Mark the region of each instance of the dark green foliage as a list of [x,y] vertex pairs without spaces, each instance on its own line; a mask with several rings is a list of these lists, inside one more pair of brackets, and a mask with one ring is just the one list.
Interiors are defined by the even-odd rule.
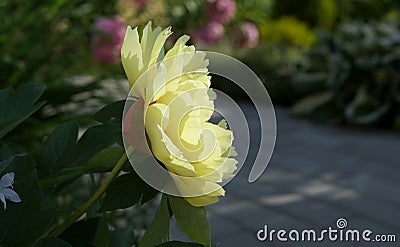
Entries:
[[146,247],[155,246],[161,243],[168,241],[170,236],[169,227],[170,229],[170,221],[172,214],[169,209],[169,204],[167,196],[163,195],[158,209],[150,226],[145,233],[141,239],[139,245],[141,247]]
[[185,32],[196,29],[201,27],[205,24],[207,20],[207,16],[205,10],[207,1],[203,0],[194,0],[190,1],[184,0],[170,0],[166,1],[168,11],[166,12],[170,22],[169,25],[173,26],[175,31],[179,35]]
[[0,30],[0,45],[1,49],[0,56],[0,80],[7,85],[13,85],[31,81],[53,84],[62,83],[64,79],[74,74],[82,73],[87,75],[90,62],[90,40],[92,24],[95,18],[104,15],[113,15],[113,8],[115,1],[85,1],[79,0],[41,1],[37,0],[27,1],[3,1],[0,11],[0,16],[4,16]]
[[111,232],[110,232],[106,223],[101,217],[96,217],[94,218],[90,218],[79,221],[70,226],[67,230],[60,235],[60,239],[61,239],[68,243],[72,246],[76,247],[83,246],[81,247],[92,246],[100,247],[102,246],[107,247],[111,236]]
[[331,28],[335,24],[337,15],[337,8],[338,8],[336,0],[305,0],[301,1],[281,0],[274,0],[273,14],[275,17],[286,16],[293,16],[308,23],[312,27],[316,27]]
[[12,161],[6,168],[2,174],[9,172],[15,172],[14,189],[18,194],[23,202],[17,203],[8,202],[6,210],[0,209],[0,242],[6,246],[29,246],[41,236],[49,226],[55,215],[54,210],[44,210],[42,204],[42,194],[35,169],[34,168],[34,161],[30,155],[15,157]]
[[[106,102],[111,97],[103,94],[101,95],[94,93],[102,88],[101,81],[112,74],[117,77],[121,75],[122,69],[119,63],[114,66],[104,66],[96,62],[92,56],[92,36],[95,32],[93,25],[96,19],[104,16],[109,17],[115,15],[115,0],[91,0],[87,1],[77,0],[40,1],[36,0],[28,1],[18,0],[14,1],[1,1],[0,14],[3,18],[0,28],[0,87],[13,86],[16,90],[19,85],[30,82],[46,84],[46,90],[42,96],[47,103],[46,108],[34,114],[32,118],[24,122],[24,128],[18,129],[7,140],[18,144],[23,151],[30,150],[41,144],[41,136],[46,135],[60,123],[89,111],[90,113],[94,100]],[[36,95],[32,89],[32,97]]]
[[42,146],[38,159],[37,165],[39,176],[42,180],[41,182],[43,186],[48,187],[54,186],[64,182],[67,182],[84,174],[85,171],[74,169],[74,167],[87,164],[87,163],[92,156],[113,144],[115,133],[114,129],[108,126],[96,126],[89,128],[79,140],[77,140],[78,134],[78,124],[74,121],[70,121],[59,126],[46,140]]
[[204,207],[196,207],[188,203],[185,199],[177,197],[169,196],[169,203],[177,223],[181,230],[194,241],[208,246],[211,244],[211,240],[210,229],[209,224],[207,220],[206,213]]
[[[204,207],[195,207],[188,203],[185,199],[172,196],[168,196],[164,194],[161,200],[160,205],[151,225],[139,242],[139,247],[162,246],[194,246],[210,246],[210,234],[211,236],[209,225]],[[181,230],[196,243],[186,243],[175,241],[168,242],[169,238],[169,232],[170,218],[174,215],[176,221]]]
[[[6,144],[8,135],[14,133],[14,128],[25,120],[43,104],[34,104],[43,91],[43,85],[35,84],[23,84],[15,92],[9,88],[3,89],[0,93],[5,95],[1,98],[2,122],[3,131],[0,137],[0,177],[12,171],[15,175],[13,188],[22,200],[19,204],[8,201],[6,210],[0,209],[0,243],[6,246],[106,246],[131,246],[134,240],[134,233],[132,228],[118,229],[112,234],[109,229],[109,224],[104,217],[89,218],[76,223],[69,228],[59,238],[45,237],[55,226],[54,220],[65,217],[65,212],[60,211],[66,205],[57,206],[60,193],[64,193],[75,185],[71,182],[76,180],[81,181],[84,174],[104,173],[110,171],[124,153],[124,149],[115,143],[117,135],[120,131],[120,127],[117,123],[121,121],[122,109],[114,109],[116,102],[105,108],[96,115],[97,120],[105,122],[86,129],[80,138],[78,138],[79,126],[77,122],[73,120],[60,125],[46,138],[35,160],[31,155],[22,152],[13,146]],[[136,175],[132,173],[128,173],[116,179],[109,188],[103,205],[106,210],[128,207],[134,204],[140,200],[144,203],[152,199],[158,192],[149,186]],[[117,113],[116,122],[104,121]],[[80,201],[79,196],[71,194],[71,199]],[[126,165],[125,170],[132,172],[130,165]],[[125,189],[126,193],[121,193],[121,189]],[[139,154],[136,162],[141,159]],[[113,196],[118,196],[116,201]],[[80,191],[85,190],[79,187]],[[23,123],[20,128],[23,129]]]
[[94,116],[95,119],[100,122],[107,125],[111,125],[116,127],[119,128],[122,126],[122,120],[123,112],[125,104],[125,100],[120,100],[122,101],[117,101],[107,105],[97,112]]
[[134,232],[133,228],[129,227],[125,227],[127,228],[123,228],[115,229],[112,234],[110,239],[109,246],[112,247],[125,247],[132,246],[134,243]]
[[34,246],[35,247],[55,247],[53,246],[62,247],[71,247],[71,245],[63,240],[59,238],[51,237],[47,238],[44,238],[38,241]]
[[100,207],[100,212],[110,211],[117,209],[122,209],[130,207],[141,201],[142,204],[146,202],[155,197],[159,193],[155,189],[146,184],[137,174],[133,173],[127,173],[120,176],[113,181],[107,189],[103,204],[101,208]]
[[308,98],[299,102],[293,109],[293,113],[310,117],[321,122],[344,122],[352,124],[383,124],[391,126],[395,118],[396,110],[399,106],[398,90],[400,82],[400,35],[398,23],[370,23],[366,24],[356,23],[341,24],[333,34],[322,36],[317,46],[311,50],[299,67],[297,73],[292,76],[291,84],[293,89]]
[[396,0],[378,0],[380,1],[372,0],[338,0],[339,12],[338,14],[341,21],[356,20],[362,20],[366,21],[371,20],[379,20],[383,18],[386,18],[388,14],[393,13],[400,10],[400,2]]
[[44,105],[44,102],[36,103],[36,102],[42,94],[44,90],[44,84],[26,84],[20,86],[14,91],[13,89],[9,88],[0,89],[0,138],[4,137],[5,135],[16,127],[31,115]]

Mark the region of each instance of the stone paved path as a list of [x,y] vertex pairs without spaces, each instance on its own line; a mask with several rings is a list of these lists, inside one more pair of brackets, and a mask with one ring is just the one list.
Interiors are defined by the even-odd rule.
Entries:
[[[277,108],[278,131],[276,147],[271,162],[261,178],[251,185],[246,181],[252,164],[245,164],[237,177],[226,186],[227,194],[218,204],[209,206],[207,210],[212,230],[212,241],[226,247],[247,246],[400,246],[400,134],[384,130],[358,129],[316,125],[306,121],[292,119],[286,110]],[[336,228],[337,218],[345,218],[348,223],[347,229],[371,229],[374,234],[396,234],[397,243],[335,242],[324,241],[324,243],[294,242],[260,242],[256,237],[256,232],[267,224],[270,229],[282,229],[289,230],[313,229],[317,231],[331,227]],[[187,240],[175,226],[171,232],[174,239]],[[249,105],[244,105],[249,120],[255,119],[255,113]],[[252,141],[257,142],[257,127],[251,131]],[[250,155],[254,156],[256,150],[252,149]]]

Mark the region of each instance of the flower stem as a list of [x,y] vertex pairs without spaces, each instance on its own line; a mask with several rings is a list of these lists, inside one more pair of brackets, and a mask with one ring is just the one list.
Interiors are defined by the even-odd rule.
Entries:
[[91,198],[90,198],[77,210],[59,226],[49,235],[52,237],[56,237],[63,233],[66,229],[70,226],[86,212],[104,193],[112,181],[118,174],[125,163],[127,159],[127,155],[128,154],[124,153],[119,160],[112,170],[110,174],[105,181],[99,188]]

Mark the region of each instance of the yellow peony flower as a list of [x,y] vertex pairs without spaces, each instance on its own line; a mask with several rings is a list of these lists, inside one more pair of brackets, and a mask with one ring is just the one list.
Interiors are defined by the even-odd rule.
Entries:
[[219,196],[223,196],[225,192],[219,184],[223,180],[231,177],[236,167],[237,161],[233,158],[234,152],[232,147],[233,135],[224,120],[217,124],[210,123],[209,121],[214,111],[213,94],[210,90],[211,78],[208,74],[208,61],[205,57],[205,53],[196,51],[194,46],[187,46],[188,36],[184,35],[178,39],[173,47],[164,56],[164,45],[166,40],[172,33],[170,28],[162,30],[158,27],[152,30],[150,21],[144,29],[140,40],[137,28],[128,27],[126,33],[121,52],[122,63],[134,95],[139,98],[128,113],[128,133],[134,140],[128,141],[135,149],[144,150],[140,145],[136,145],[138,139],[147,139],[139,134],[131,134],[136,131],[130,129],[140,122],[144,126],[151,152],[165,167],[171,173],[175,174],[174,179],[175,185],[189,203],[195,206],[203,206],[217,202]]

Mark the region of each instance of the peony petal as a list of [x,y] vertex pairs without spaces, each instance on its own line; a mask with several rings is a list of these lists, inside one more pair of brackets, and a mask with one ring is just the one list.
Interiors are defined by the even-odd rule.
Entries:
[[194,197],[186,197],[185,200],[189,202],[192,205],[198,207],[205,206],[216,203],[219,201],[218,196],[224,196],[225,194],[225,192],[222,188],[218,190],[207,195],[200,196]]
[[167,135],[166,135],[159,122],[163,122],[163,116],[166,109],[164,105],[158,104],[153,104],[148,108],[148,112],[146,115],[146,123],[145,121],[146,133],[148,134],[151,144],[152,151],[156,158],[162,162],[166,166],[169,171],[182,176],[195,176],[196,174],[193,166],[188,162],[184,158],[182,154]]
[[140,75],[141,75],[143,67],[142,49],[139,42],[139,37],[138,33],[137,28],[133,29],[128,25],[126,32],[123,44],[121,50],[121,61],[130,84],[130,87],[134,87],[133,86]]
[[233,139],[233,135],[231,131],[217,125],[210,123],[206,122],[208,123],[203,123],[203,128],[206,128],[212,131],[213,131],[214,134],[216,138],[218,144],[220,148],[220,156],[224,154],[232,145]]
[[152,47],[151,55],[150,60],[149,66],[151,66],[157,63],[158,60],[161,52],[163,51],[164,45],[168,37],[172,34],[171,29],[171,27],[169,27],[165,29],[161,31],[162,32],[158,35],[157,36],[155,41]]

